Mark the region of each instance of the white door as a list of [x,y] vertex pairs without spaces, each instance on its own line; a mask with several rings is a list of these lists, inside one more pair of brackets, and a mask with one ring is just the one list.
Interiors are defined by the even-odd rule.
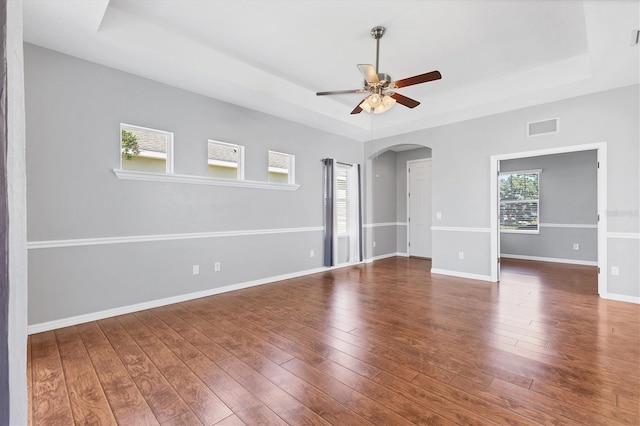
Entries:
[[431,187],[432,163],[429,158],[428,160],[419,160],[407,162],[408,182],[408,252],[410,256],[416,256],[420,257],[431,258]]

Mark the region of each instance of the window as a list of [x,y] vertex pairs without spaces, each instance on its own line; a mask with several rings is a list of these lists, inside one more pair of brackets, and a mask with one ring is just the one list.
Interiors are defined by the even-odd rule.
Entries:
[[350,224],[350,211],[349,176],[351,170],[351,166],[345,166],[337,163],[335,172],[336,178],[335,196],[336,208],[336,228],[338,236],[346,236],[349,234]]
[[211,177],[233,179],[244,179],[244,172],[243,168],[244,158],[244,147],[237,145],[218,141],[208,140],[208,175]]
[[500,173],[499,178],[500,216],[500,230],[506,232],[539,233],[539,176],[540,170],[527,170],[529,171],[506,172]]
[[268,166],[268,182],[274,183],[293,184],[295,183],[294,168],[294,161],[295,157],[293,155],[271,151],[269,151]]
[[120,128],[121,138],[121,169],[160,173],[173,173],[173,133],[141,127],[125,124],[121,124]]

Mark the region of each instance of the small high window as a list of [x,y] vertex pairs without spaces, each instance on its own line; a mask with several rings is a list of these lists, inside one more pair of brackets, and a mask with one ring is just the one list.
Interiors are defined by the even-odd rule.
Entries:
[[160,173],[173,173],[173,133],[164,131],[125,124],[121,124],[120,128],[121,140],[121,169]]
[[291,184],[295,184],[294,167],[294,162],[295,158],[294,155],[272,151],[269,151],[268,168],[268,182],[276,183]]
[[242,146],[218,141],[208,140],[208,175],[211,177],[233,179],[244,179],[244,172],[243,168],[244,158],[244,147]]

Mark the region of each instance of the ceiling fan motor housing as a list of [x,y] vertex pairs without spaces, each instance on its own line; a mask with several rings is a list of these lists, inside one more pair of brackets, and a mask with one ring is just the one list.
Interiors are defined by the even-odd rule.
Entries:
[[385,87],[389,85],[389,83],[392,81],[391,76],[385,73],[379,73],[377,74],[380,81],[380,86]]
[[385,28],[381,26],[376,26],[371,29],[371,34],[373,38],[377,40],[381,38],[384,34],[385,30]]

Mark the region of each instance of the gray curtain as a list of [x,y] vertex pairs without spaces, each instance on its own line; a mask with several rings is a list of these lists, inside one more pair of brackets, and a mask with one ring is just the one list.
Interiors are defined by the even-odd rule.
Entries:
[[363,261],[363,225],[362,202],[362,196],[361,167],[359,163],[357,167],[358,195],[359,205],[358,220],[359,250],[359,261]]
[[324,188],[323,193],[324,203],[323,201],[324,243],[324,260],[323,265],[327,267],[334,265],[333,246],[333,240],[334,218],[333,214],[334,206],[334,159],[322,159],[324,172],[323,175],[323,184]]

